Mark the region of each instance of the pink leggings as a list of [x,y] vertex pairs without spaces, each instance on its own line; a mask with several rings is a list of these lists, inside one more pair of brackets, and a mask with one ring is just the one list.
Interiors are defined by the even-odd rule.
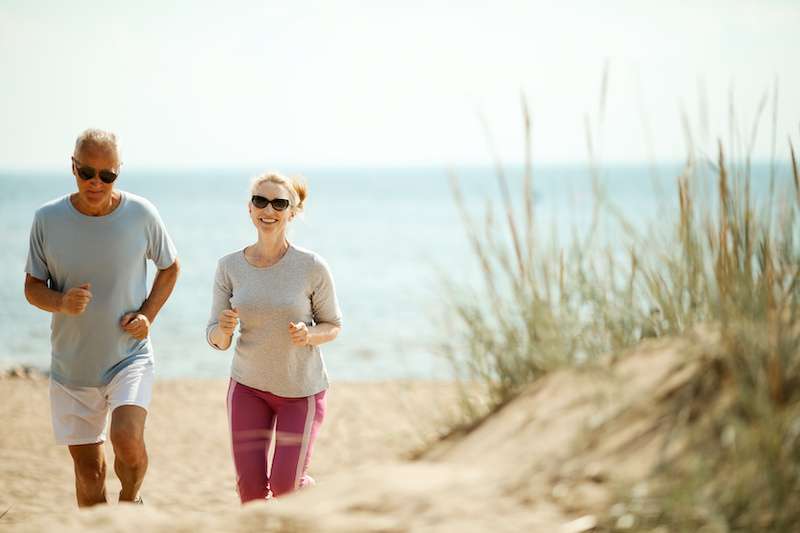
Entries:
[[[243,385],[231,379],[228,390],[227,405],[238,491],[242,503],[252,500],[279,496],[313,483],[313,479],[306,475],[312,452],[312,447],[325,413],[325,390],[313,396],[297,398],[286,398]],[[275,426],[275,448],[271,471],[268,476],[268,453]]]

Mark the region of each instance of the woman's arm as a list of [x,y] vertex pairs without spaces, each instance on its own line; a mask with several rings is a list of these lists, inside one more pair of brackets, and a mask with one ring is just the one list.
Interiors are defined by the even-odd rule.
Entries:
[[208,338],[209,342],[214,346],[212,347],[222,350],[227,350],[230,346],[232,338],[232,335],[227,335],[221,331],[218,326],[214,326],[212,330],[208,334]]
[[208,339],[213,347],[222,350],[227,350],[230,346],[234,330],[238,322],[238,313],[231,310],[222,310],[218,323],[208,333]]
[[230,308],[230,299],[232,295],[232,290],[230,281],[224,270],[221,261],[216,270],[213,291],[211,312],[206,331],[206,340],[213,349],[226,350],[230,347],[233,332],[238,321],[238,313]]
[[332,341],[336,339],[341,330],[341,326],[330,323],[320,323],[308,328],[308,344],[316,346]]
[[[314,283],[311,298],[311,310],[315,325],[310,327],[303,323],[298,323],[294,328],[290,323],[290,331],[293,343],[304,342],[300,345],[311,345],[316,346],[335,340],[342,329],[341,311],[336,296],[333,278],[327,265],[322,258],[315,256],[315,270],[313,275]],[[298,331],[305,328],[304,332]],[[296,340],[295,335],[300,337]]]
[[317,346],[335,339],[341,331],[341,326],[333,323],[319,323],[311,327],[302,322],[296,324],[289,322],[289,332],[292,339],[292,343],[298,346]]

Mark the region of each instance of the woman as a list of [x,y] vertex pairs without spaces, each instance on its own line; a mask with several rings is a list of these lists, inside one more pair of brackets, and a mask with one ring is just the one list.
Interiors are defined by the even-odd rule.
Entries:
[[[325,413],[325,398],[328,380],[319,345],[334,340],[341,329],[341,315],[329,269],[321,256],[291,244],[286,236],[289,223],[303,208],[307,193],[305,185],[275,173],[268,173],[253,180],[248,208],[251,220],[258,233],[257,243],[220,258],[216,272],[211,315],[207,328],[207,340],[214,349],[228,350],[235,327],[240,323],[240,332],[232,365],[227,404],[238,490],[242,502],[279,496],[314,483],[307,471],[315,438]],[[274,436],[275,448],[271,471],[268,477],[267,452]]]

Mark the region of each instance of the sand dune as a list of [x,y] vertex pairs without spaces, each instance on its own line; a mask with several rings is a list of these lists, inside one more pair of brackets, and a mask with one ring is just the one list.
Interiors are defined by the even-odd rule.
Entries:
[[[4,489],[0,495],[0,511],[10,508],[0,524],[14,531],[256,531],[590,531],[595,514],[610,507],[617,484],[645,479],[661,453],[671,453],[658,418],[663,400],[691,376],[696,359],[714,348],[711,342],[670,340],[649,342],[615,360],[591,369],[554,371],[468,435],[447,439],[430,446],[414,461],[409,455],[437,437],[454,406],[454,388],[448,384],[425,382],[351,383],[334,385],[329,395],[329,414],[318,442],[311,470],[319,485],[276,501],[239,506],[234,487],[224,405],[225,381],[162,381],[157,384],[146,433],[151,463],[143,491],[146,506],[111,505],[80,511],[74,509],[71,466],[66,450],[51,443],[46,380],[0,379],[3,402],[0,412],[2,426],[0,476]],[[109,474],[109,494],[117,494],[118,482]]]

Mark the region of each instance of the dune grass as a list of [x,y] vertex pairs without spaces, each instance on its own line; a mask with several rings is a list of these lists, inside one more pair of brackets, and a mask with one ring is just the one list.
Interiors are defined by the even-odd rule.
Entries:
[[800,247],[797,218],[800,213],[800,182],[794,150],[790,143],[794,191],[786,191],[781,201],[757,207],[749,194],[752,179],[746,165],[733,180],[721,144],[713,170],[717,179],[718,209],[694,205],[689,175],[678,179],[681,220],[676,230],[677,252],[670,257],[652,258],[641,271],[648,293],[664,311],[667,329],[678,333],[697,323],[714,324],[720,330],[721,346],[720,356],[707,360],[694,377],[672,401],[672,421],[687,440],[686,451],[658,466],[650,492],[631,494],[626,502],[633,522],[608,521],[609,530],[650,530],[661,525],[671,531],[792,531],[800,522],[800,278]]
[[[732,531],[790,531],[800,523],[800,211],[800,174],[794,146],[788,143],[794,189],[774,191],[774,180],[767,201],[753,199],[750,156],[731,156],[720,141],[713,158],[689,155],[685,169],[675,180],[676,219],[661,241],[637,232],[603,195],[600,180],[595,181],[598,206],[596,217],[609,216],[618,221],[627,257],[596,247],[592,231],[566,245],[537,243],[530,144],[530,119],[524,109],[527,146],[520,213],[501,165],[497,164],[496,173],[501,193],[500,223],[491,204],[480,224],[470,214],[454,176],[453,190],[483,282],[482,288],[448,287],[455,319],[454,335],[442,348],[463,386],[461,419],[454,425],[454,431],[469,429],[513,399],[527,386],[556,367],[592,364],[652,336],[680,335],[701,324],[719,329],[723,354],[709,362],[672,401],[673,422],[689,443],[686,452],[659,465],[646,494],[635,490],[624,496],[625,521],[608,515],[602,525],[605,530]],[[699,193],[700,184],[714,180],[714,200]]]

